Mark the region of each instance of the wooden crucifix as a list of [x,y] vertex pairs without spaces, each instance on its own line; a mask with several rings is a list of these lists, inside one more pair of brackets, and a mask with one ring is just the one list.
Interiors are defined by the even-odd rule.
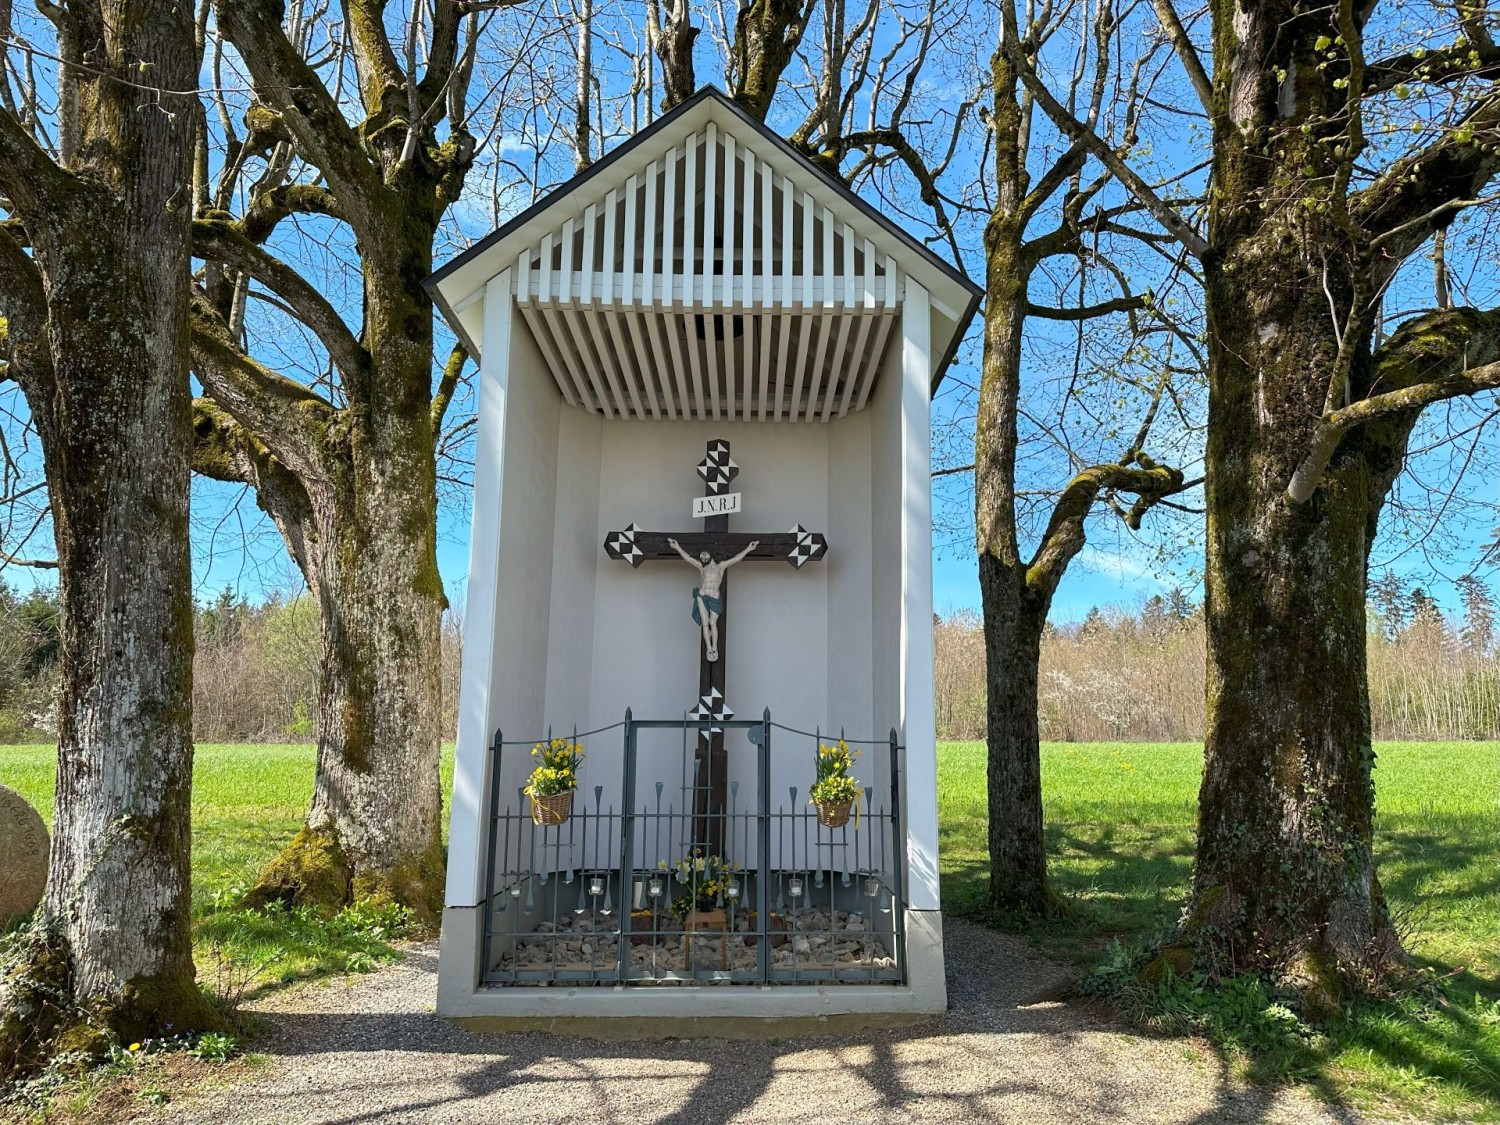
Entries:
[[[730,456],[729,441],[717,439],[708,442],[706,455],[696,468],[705,485],[705,494],[694,501],[693,516],[704,520],[703,530],[675,533],[643,531],[634,524],[607,535],[603,547],[610,558],[628,562],[633,568],[652,560],[684,561],[699,569],[699,585],[693,589],[691,613],[700,633],[699,704],[690,712],[696,719],[724,721],[734,717],[725,692],[726,615],[728,592],[727,568],[743,561],[784,561],[799,569],[809,561],[821,561],[827,550],[826,537],[797,525],[788,532],[772,533],[729,532],[729,514],[741,511],[741,494],[726,491],[740,470]],[[727,805],[727,758],[720,726],[700,731],[695,752],[693,843],[723,858],[725,813]]]

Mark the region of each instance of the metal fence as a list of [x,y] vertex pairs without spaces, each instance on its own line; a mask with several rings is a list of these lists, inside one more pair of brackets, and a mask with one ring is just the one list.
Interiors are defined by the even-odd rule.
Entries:
[[[898,983],[904,981],[904,840],[900,811],[900,747],[894,729],[887,741],[843,739],[849,746],[889,756],[878,783],[868,776],[852,817],[842,827],[825,827],[807,799],[818,745],[838,740],[762,720],[636,720],[628,711],[622,723],[569,737],[587,751],[570,815],[562,825],[538,823],[523,787],[504,784],[529,772],[530,748],[542,739],[507,740],[497,731],[492,747],[482,962],[486,986],[514,986]],[[717,780],[722,807],[705,799],[717,781],[705,773],[707,733],[745,738],[754,753],[754,775]],[[664,756],[662,738],[675,736],[677,754]]]

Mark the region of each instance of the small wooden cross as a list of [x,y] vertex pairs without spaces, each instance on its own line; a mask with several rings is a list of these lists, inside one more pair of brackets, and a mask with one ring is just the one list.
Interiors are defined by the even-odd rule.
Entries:
[[[743,561],[784,561],[799,569],[810,561],[821,561],[828,551],[825,536],[796,525],[789,532],[769,533],[729,532],[729,513],[739,511],[739,494],[726,492],[740,471],[730,455],[730,442],[718,438],[708,443],[706,456],[696,467],[705,484],[705,497],[695,504],[695,513],[705,520],[703,530],[675,533],[645,531],[632,524],[605,537],[604,548],[610,558],[627,562],[634,568],[647,561],[669,560],[682,563],[684,554],[696,558],[704,551],[719,564],[742,554]],[[711,855],[724,856],[724,824],[727,801],[727,762],[722,728],[711,727],[701,732],[695,755],[694,810],[694,843],[706,847]],[[725,695],[728,573],[720,578],[717,653],[709,651],[706,628],[700,631],[699,702],[690,712],[697,719],[723,721],[734,717]],[[706,609],[695,597],[692,610]]]

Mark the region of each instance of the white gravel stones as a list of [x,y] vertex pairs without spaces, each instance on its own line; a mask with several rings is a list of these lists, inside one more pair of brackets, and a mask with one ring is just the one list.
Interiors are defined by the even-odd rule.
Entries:
[[[772,967],[801,972],[832,969],[838,972],[895,968],[895,962],[882,940],[866,930],[862,915],[818,908],[787,915],[784,922],[792,932],[790,943],[773,935]],[[501,956],[501,970],[537,973],[552,971],[610,973],[618,962],[618,919],[581,914],[539,921],[530,934],[519,939],[514,950]],[[677,974],[687,970],[750,971],[759,965],[754,936],[731,936],[715,932],[655,938],[638,931],[631,940],[630,962],[634,969],[654,974]],[[657,923],[659,930],[671,930],[683,924],[672,915],[663,915]],[[735,923],[736,935],[750,930],[749,918],[742,913]],[[865,935],[858,938],[840,936],[849,933]]]
[[844,1125],[949,1125],[979,1123],[1018,1125],[1354,1125],[1366,1119],[1354,1107],[1325,1107],[1293,1089],[1239,1086],[1206,1047],[1193,1041],[1125,1035],[1094,1006],[1063,1000],[1067,973],[1031,953],[1025,941],[948,920],[944,924],[949,973],[950,1012],[922,1025],[847,1035],[747,1041],[710,1040],[601,1041],[546,1034],[474,1035],[435,1017],[436,943],[413,948],[405,962],[366,976],[272,994],[248,1005],[273,1031],[252,1046],[267,1057],[245,1080],[159,1109],[143,1105],[129,1120],[164,1125],[537,1125],[567,1122],[623,1122],[629,1125]]

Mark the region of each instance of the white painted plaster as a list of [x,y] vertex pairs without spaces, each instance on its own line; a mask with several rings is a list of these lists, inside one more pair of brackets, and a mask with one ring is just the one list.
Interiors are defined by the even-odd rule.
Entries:
[[477,904],[481,897],[480,830],[491,732],[490,689],[498,576],[498,540],[511,328],[514,314],[509,292],[508,270],[490,280],[483,308],[487,336],[493,344],[480,366],[479,377],[470,551],[454,782],[452,797],[446,901],[451,907]]

